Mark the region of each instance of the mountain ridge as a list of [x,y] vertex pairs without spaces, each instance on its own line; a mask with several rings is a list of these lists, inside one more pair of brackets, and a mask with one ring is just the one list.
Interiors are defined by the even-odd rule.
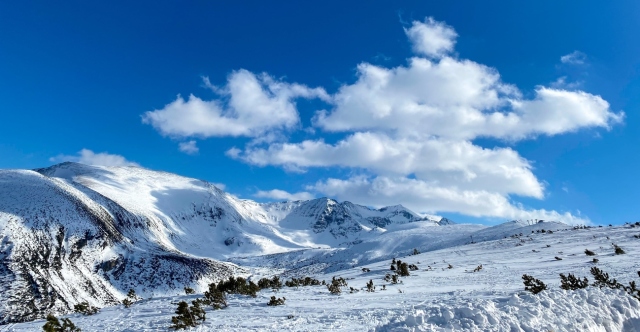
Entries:
[[230,257],[272,254],[319,247],[331,248],[348,247],[384,233],[387,226],[418,222],[439,226],[438,221],[420,216],[401,206],[374,209],[348,202],[341,203],[327,197],[306,201],[263,203],[239,199],[204,181],[133,166],[114,167],[92,166],[75,163],[62,163],[50,167],[31,170],[0,170],[0,276],[1,296],[7,300],[0,304],[0,323],[31,320],[52,312],[68,312],[76,302],[86,301],[95,306],[116,305],[130,287],[143,297],[176,294],[187,284],[201,290],[209,283],[236,274],[247,274],[247,270],[227,261]]

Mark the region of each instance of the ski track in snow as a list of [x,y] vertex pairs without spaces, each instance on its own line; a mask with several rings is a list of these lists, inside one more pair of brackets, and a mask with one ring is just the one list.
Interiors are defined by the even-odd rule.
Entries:
[[[472,244],[454,243],[449,247],[397,258],[418,265],[420,271],[412,271],[410,276],[401,278],[402,284],[391,285],[382,279],[389,271],[390,259],[324,274],[310,275],[322,280],[330,280],[332,276],[344,276],[350,286],[362,290],[351,295],[346,287],[341,295],[331,295],[324,286],[285,288],[275,294],[270,290],[260,291],[257,298],[235,295],[228,296],[229,308],[216,311],[208,309],[205,323],[191,331],[492,331],[640,331],[640,302],[622,291],[592,287],[583,290],[565,291],[560,289],[559,273],[572,273],[592,279],[589,270],[595,264],[584,253],[585,248],[594,251],[599,261],[596,265],[625,285],[632,280],[638,281],[640,240],[632,236],[640,233],[640,229],[627,226],[571,230],[557,230],[552,234],[531,232],[554,224],[543,223],[530,226],[508,224],[483,230],[486,234],[500,239]],[[198,295],[146,299],[128,308],[117,306],[104,308],[95,316],[66,315],[84,331],[166,331],[178,301],[196,299]],[[284,270],[270,268],[277,254],[268,258],[251,258],[251,269],[255,276],[270,276]],[[536,295],[525,292],[521,277],[525,272],[547,283],[549,289]],[[37,331],[44,324],[43,320],[0,327],[0,331]],[[265,305],[271,295],[287,298],[284,306],[270,307]],[[428,247],[417,237],[409,240],[404,246]],[[371,294],[364,291],[366,282],[372,279],[378,289]],[[614,255],[611,243],[616,243],[627,252],[622,255]],[[517,238],[505,237],[510,232],[524,235]],[[446,245],[446,231],[437,234]],[[470,272],[480,264],[484,267],[478,272]],[[371,272],[362,272],[363,267],[369,268]],[[383,284],[388,290],[380,290]],[[449,226],[437,227],[446,230]]]

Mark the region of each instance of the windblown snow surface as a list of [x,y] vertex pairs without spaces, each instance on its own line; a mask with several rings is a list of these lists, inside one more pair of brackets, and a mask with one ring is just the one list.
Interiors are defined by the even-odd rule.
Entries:
[[[257,298],[235,295],[229,296],[229,308],[216,311],[207,309],[207,320],[193,331],[323,331],[327,330],[360,331],[640,331],[640,302],[620,290],[592,287],[572,292],[559,289],[559,273],[590,277],[593,257],[600,259],[595,265],[625,284],[632,280],[638,280],[640,240],[632,236],[640,234],[640,229],[627,226],[573,230],[569,225],[552,233],[530,233],[554,225],[547,222],[530,226],[508,223],[486,229],[483,233],[502,234],[505,229],[523,236],[509,237],[476,243],[459,244],[415,255],[396,257],[410,263],[417,264],[419,269],[396,285],[383,281],[384,274],[389,273],[390,260],[356,266],[326,274],[319,273],[312,276],[322,280],[329,280],[334,276],[344,276],[350,286],[361,290],[352,294],[346,287],[341,295],[331,295],[324,286],[285,288],[276,293],[264,289]],[[167,329],[178,301],[195,299],[198,295],[146,299],[127,309],[121,306],[107,307],[94,316],[66,315],[85,331],[159,331]],[[536,295],[524,291],[521,276],[526,273],[544,281],[550,288]],[[260,260],[255,258],[251,269],[255,278],[272,275],[284,271],[268,267],[273,259]],[[42,320],[3,327],[8,331],[34,331],[44,324]],[[278,307],[267,307],[268,298],[273,295],[286,297],[286,304]],[[364,289],[368,280],[373,280],[377,291],[368,294]],[[611,243],[616,243],[627,252],[622,255],[615,255]],[[438,238],[457,238],[442,230]],[[584,249],[590,249],[598,255],[591,257],[584,255]],[[454,224],[451,234],[467,226]],[[400,231],[395,241],[402,242],[406,235]],[[412,239],[408,246],[421,244],[420,239]],[[471,271],[480,264],[484,267],[478,272]],[[370,272],[363,272],[362,267],[370,268]]]
[[[229,294],[229,308],[216,311],[207,308],[207,320],[193,331],[569,331],[640,331],[640,302],[622,291],[592,287],[576,291],[560,290],[559,273],[590,277],[589,271],[594,264],[624,284],[639,280],[640,226],[578,228],[556,222],[530,223],[515,221],[493,226],[456,224],[444,218],[417,214],[399,205],[378,209],[323,198],[307,201],[260,203],[236,198],[203,181],[135,167],[97,167],[67,163],[44,169],[0,171],[0,323],[0,331],[40,331],[46,312],[69,318],[84,331],[167,331],[178,302],[195,300],[206,288],[207,283],[238,274],[254,280],[279,274],[283,280],[306,276],[328,281],[335,276],[347,278],[348,285],[340,295],[331,295],[324,285],[261,291],[256,298]],[[384,280],[394,257],[419,267],[397,285]],[[550,288],[536,295],[525,292],[521,277],[526,273],[544,281]],[[103,308],[92,317],[69,313],[75,304],[83,301]],[[145,299],[127,308],[118,304],[131,286]],[[286,297],[285,306],[267,306],[270,296]],[[196,295],[180,295],[184,286],[194,287]],[[614,255],[613,242],[623,248],[627,254]],[[372,279],[377,291],[365,292],[365,284]],[[596,252],[597,263],[584,253],[585,248]],[[414,248],[422,253],[412,256]],[[349,287],[360,290],[350,294]]]

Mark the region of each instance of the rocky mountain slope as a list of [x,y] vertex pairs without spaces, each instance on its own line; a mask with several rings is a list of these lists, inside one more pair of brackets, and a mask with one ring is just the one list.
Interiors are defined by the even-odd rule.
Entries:
[[306,201],[262,203],[239,199],[224,192],[207,182],[137,167],[101,167],[70,163],[64,163],[47,168],[34,170],[0,170],[0,297],[7,300],[0,302],[0,323],[30,320],[50,312],[66,312],[81,300],[97,306],[113,304],[122,299],[130,287],[144,297],[174,294],[187,284],[199,290],[210,282],[247,271],[225,260],[233,257],[272,254],[318,247],[349,247],[380,236],[391,226],[412,223],[435,226],[451,223],[447,220],[421,216],[401,206],[373,209],[348,202],[341,203],[325,198]]

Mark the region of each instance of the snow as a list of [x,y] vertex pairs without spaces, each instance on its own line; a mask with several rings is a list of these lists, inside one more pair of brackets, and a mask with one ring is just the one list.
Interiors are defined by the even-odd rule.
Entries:
[[[588,271],[594,265],[584,251],[587,247],[596,252],[599,261],[596,265],[623,283],[638,279],[640,241],[632,236],[640,233],[640,228],[614,227],[558,230],[552,233],[524,233],[527,227],[542,227],[545,223],[515,228],[510,223],[494,229],[522,230],[524,236],[502,238],[478,243],[468,243],[397,258],[418,265],[420,269],[401,279],[403,283],[393,285],[382,280],[389,271],[389,260],[352,267],[331,273],[314,275],[317,279],[330,280],[332,276],[343,276],[350,286],[362,290],[351,295],[345,288],[341,295],[331,295],[324,286],[284,288],[277,293],[267,290],[260,291],[257,298],[235,295],[229,295],[229,308],[217,311],[207,309],[207,321],[192,331],[289,331],[343,330],[348,331],[637,331],[640,324],[640,302],[622,291],[592,287],[572,292],[559,289],[559,273],[574,273],[578,276],[591,277]],[[198,295],[150,298],[127,309],[120,306],[103,308],[96,316],[66,315],[85,331],[147,331],[166,330],[178,300],[194,300]],[[550,288],[536,295],[524,291],[521,276],[526,273],[544,281]],[[40,321],[5,326],[6,331],[36,331],[44,323]],[[266,305],[271,294],[288,299],[284,306],[270,307]],[[274,274],[281,270],[265,267],[253,269],[254,277]],[[371,279],[378,288],[374,293],[365,292],[364,285]],[[624,248],[627,254],[613,255],[612,242]],[[471,271],[480,264],[484,267],[478,272]],[[370,268],[370,272],[363,272],[362,267]],[[556,261],[555,255],[564,259]],[[383,284],[388,290],[380,290]]]

